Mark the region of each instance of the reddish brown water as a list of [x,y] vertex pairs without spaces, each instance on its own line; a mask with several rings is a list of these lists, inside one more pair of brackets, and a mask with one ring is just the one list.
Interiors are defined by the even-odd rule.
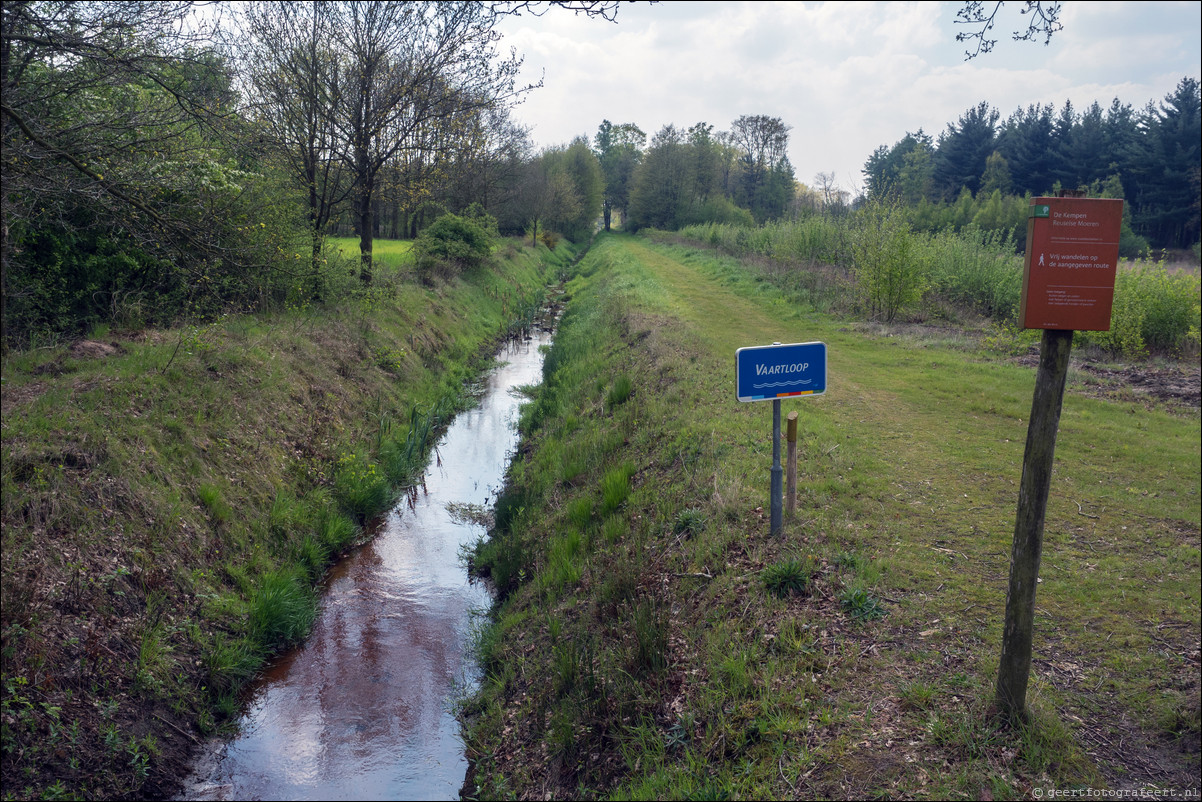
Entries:
[[515,445],[518,398],[513,388],[539,382],[542,359],[539,346],[550,341],[546,332],[504,348],[478,407],[459,415],[440,443],[421,489],[390,514],[381,534],[332,569],[323,598],[320,616],[307,643],[277,661],[257,688],[235,739],[219,746],[199,762],[184,791],[187,799],[458,799],[467,765],[453,706],[453,698],[474,688],[476,668],[468,653],[474,616],[492,602],[484,588],[468,580],[459,552],[483,533],[481,526],[452,511],[462,505],[489,506],[499,489]]

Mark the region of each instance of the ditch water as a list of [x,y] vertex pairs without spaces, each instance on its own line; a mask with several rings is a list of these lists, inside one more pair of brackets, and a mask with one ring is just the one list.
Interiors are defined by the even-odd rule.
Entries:
[[459,553],[485,531],[477,512],[491,505],[502,486],[505,471],[517,445],[518,387],[540,382],[543,356],[539,346],[550,343],[551,332],[537,329],[530,338],[512,341],[499,353],[497,366],[487,377],[479,405],[457,416],[438,445],[422,484],[391,512],[378,535],[332,568],[324,588],[318,620],[307,642],[277,660],[254,690],[237,736],[203,756],[186,782],[183,798],[200,800],[289,799],[458,799],[468,766],[453,706],[455,696],[474,690],[478,671],[468,652],[475,615],[492,603],[487,589],[468,578]]

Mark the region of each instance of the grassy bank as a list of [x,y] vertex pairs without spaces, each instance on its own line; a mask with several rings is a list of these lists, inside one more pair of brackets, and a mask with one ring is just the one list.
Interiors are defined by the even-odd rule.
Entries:
[[[1088,373],[1073,369],[1061,424],[1037,605],[1031,726],[1011,729],[991,715],[1017,488],[1034,378],[1033,366],[980,349],[970,337],[904,335],[902,328],[851,326],[786,297],[773,282],[705,249],[608,236],[583,261],[537,397],[523,415],[526,442],[497,511],[497,532],[476,552],[477,569],[492,576],[504,599],[479,644],[487,675],[481,693],[467,709],[474,786],[480,798],[1022,798],[1052,787],[1190,788],[1199,772],[1199,411],[1118,394],[1102,398]],[[738,346],[811,340],[829,344],[828,394],[785,404],[800,413],[799,503],[781,538],[767,535],[771,408],[733,400],[733,353]]]
[[106,332],[102,339],[11,355],[3,364],[3,599],[2,754],[4,798],[102,798],[160,796],[181,779],[188,750],[239,712],[239,691],[273,652],[305,635],[315,611],[314,585],[330,559],[364,536],[366,526],[424,466],[433,433],[464,401],[464,389],[503,334],[534,314],[548,285],[574,256],[566,243],[554,252],[516,245],[502,247],[494,266],[430,285],[409,277],[402,262],[378,271],[373,287],[333,306],[307,307],[265,316],[228,316],[214,323],[172,331]]

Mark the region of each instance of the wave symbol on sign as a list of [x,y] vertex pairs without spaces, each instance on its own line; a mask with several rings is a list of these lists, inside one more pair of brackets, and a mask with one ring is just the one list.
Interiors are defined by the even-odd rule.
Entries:
[[808,380],[759,384],[753,384],[752,387],[756,389],[783,387],[798,385],[804,385],[812,383],[813,379],[806,379]]

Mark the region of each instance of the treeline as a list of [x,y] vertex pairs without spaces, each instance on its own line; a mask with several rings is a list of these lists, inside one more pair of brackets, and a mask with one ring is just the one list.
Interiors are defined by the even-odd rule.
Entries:
[[[505,16],[558,7],[613,18],[615,2],[446,3],[306,2],[197,6],[188,2],[135,3],[5,2],[2,20],[3,268],[3,341],[6,348],[83,334],[99,323],[131,328],[210,319],[230,310],[319,302],[373,284],[372,240],[380,236],[412,238],[445,213],[474,211],[462,219],[511,232],[550,221],[569,235],[587,234],[599,213],[603,179],[594,153],[573,145],[536,156],[527,132],[510,118],[510,109],[530,88],[516,84],[520,56],[500,53],[498,24]],[[325,243],[328,234],[352,232],[360,239],[360,260],[350,265]],[[460,219],[441,231],[465,230]]]
[[[505,16],[557,6],[612,18],[616,2],[257,2],[201,8],[187,2],[17,2],[3,4],[0,229],[4,348],[85,334],[99,323],[131,328],[212,319],[225,312],[320,302],[372,286],[374,238],[415,238],[443,215],[455,214],[421,253],[436,259],[468,249],[454,264],[479,263],[481,232],[581,240],[616,220],[628,230],[712,223],[748,226],[852,209],[859,204],[824,172],[811,188],[797,181],[787,155],[790,125],[768,115],[741,115],[723,132],[708,123],[666,126],[649,138],[637,124],[603,122],[593,136],[539,151],[510,111],[530,88],[517,84],[520,56],[500,54],[498,24]],[[1199,227],[1199,86],[1187,78],[1162,103],[1137,111],[1116,101],[1109,109],[1033,106],[1000,123],[998,113],[982,102],[935,139],[919,131],[873,153],[865,168],[867,199],[898,197],[917,231],[981,229],[1022,248],[1027,196],[1073,187],[1128,200],[1123,253],[1197,244]],[[360,258],[352,265],[325,243],[329,234],[358,237]]]
[[867,198],[896,197],[913,210],[917,228],[932,231],[975,223],[981,228],[1010,231],[1020,238],[1025,220],[1025,196],[1053,195],[1062,190],[1084,190],[1096,196],[1125,198],[1129,225],[1124,249],[1130,256],[1142,248],[1192,248],[1199,240],[1202,178],[1202,100],[1197,79],[1183,78],[1169,95],[1138,110],[1115,99],[1106,110],[1096,101],[1080,113],[1068,101],[1057,113],[1051,104],[1022,107],[1005,119],[985,101],[967,110],[935,139],[921,130],[907,134],[892,146],[881,145],[868,159],[863,170]]

